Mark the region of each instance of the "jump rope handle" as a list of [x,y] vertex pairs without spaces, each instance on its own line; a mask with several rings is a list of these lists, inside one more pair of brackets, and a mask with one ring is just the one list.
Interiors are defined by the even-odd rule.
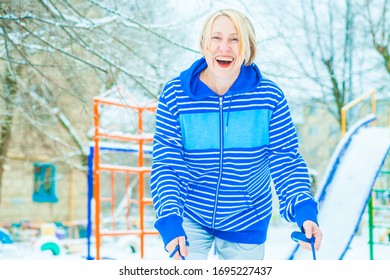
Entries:
[[[173,258],[173,257],[176,253],[177,252],[179,251],[179,254],[182,260],[185,260],[185,257],[181,255],[179,249],[181,248],[179,247],[181,246],[177,245],[170,255],[169,257],[172,258]],[[186,246],[189,246],[189,242],[187,240],[186,242]]]
[[307,238],[303,232],[295,231],[291,233],[291,239],[297,242],[300,241],[307,242],[311,244],[312,253],[313,257],[313,260],[316,260],[316,256],[314,244],[315,240],[314,235],[311,239]]

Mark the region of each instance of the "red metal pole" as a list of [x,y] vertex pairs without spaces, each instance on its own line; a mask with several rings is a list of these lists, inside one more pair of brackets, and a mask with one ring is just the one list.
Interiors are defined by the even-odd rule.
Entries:
[[94,104],[94,145],[95,143],[94,152],[94,188],[95,210],[95,223],[96,253],[96,259],[100,261],[100,203],[100,177],[99,162],[100,162],[99,147],[99,103],[95,101]]

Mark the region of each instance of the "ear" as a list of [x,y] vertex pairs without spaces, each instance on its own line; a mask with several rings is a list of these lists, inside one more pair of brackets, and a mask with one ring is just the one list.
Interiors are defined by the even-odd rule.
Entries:
[[204,48],[201,48],[201,53],[204,58],[206,56],[206,52],[205,52]]

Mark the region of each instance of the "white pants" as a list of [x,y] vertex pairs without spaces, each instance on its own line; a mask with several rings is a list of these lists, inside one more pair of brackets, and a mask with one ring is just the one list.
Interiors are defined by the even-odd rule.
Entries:
[[188,260],[207,260],[211,249],[214,242],[214,250],[219,260],[260,260],[264,259],[264,244],[250,244],[230,242],[216,237],[206,231],[198,224],[190,219],[184,218],[183,226],[189,242]]

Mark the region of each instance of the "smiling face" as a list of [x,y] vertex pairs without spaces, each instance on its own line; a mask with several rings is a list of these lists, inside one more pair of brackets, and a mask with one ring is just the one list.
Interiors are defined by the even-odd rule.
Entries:
[[207,70],[209,75],[216,78],[227,79],[231,78],[235,80],[238,76],[244,60],[241,53],[241,47],[239,35],[236,27],[232,21],[228,16],[223,15],[215,18],[210,31],[210,38],[208,38],[208,44],[201,50],[204,56],[208,65]]

